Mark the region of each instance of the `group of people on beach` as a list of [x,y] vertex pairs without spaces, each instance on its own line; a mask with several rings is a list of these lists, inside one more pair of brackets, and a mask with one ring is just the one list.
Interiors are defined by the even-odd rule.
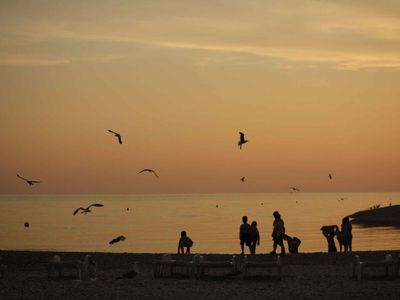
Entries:
[[252,222],[250,226],[248,223],[248,219],[247,215],[242,217],[242,222],[243,222],[240,226],[239,233],[239,237],[241,248],[241,253],[244,254],[244,245],[248,246],[251,254],[255,254],[257,244],[258,245],[260,245],[260,237],[259,232],[257,226],[257,222],[255,221]]
[[[337,252],[335,241],[335,236],[337,239],[342,253],[343,247],[345,252],[352,251],[352,226],[349,217],[346,217],[342,219],[341,229],[336,225],[322,226],[321,231],[327,240],[328,246],[328,252]],[[301,243],[300,239],[286,235],[285,230],[284,222],[279,212],[275,211],[273,214],[274,219],[273,224],[272,236],[273,244],[273,249],[270,253],[275,255],[278,245],[281,251],[280,254],[282,256],[286,254],[284,243],[284,239],[288,242],[289,253],[298,253],[298,249]],[[241,249],[241,254],[245,254],[245,246],[248,246],[252,255],[256,254],[256,249],[257,245],[260,245],[260,235],[257,226],[257,222],[253,221],[249,225],[247,216],[243,216],[239,231],[239,237]],[[178,254],[190,254],[190,249],[193,245],[193,241],[188,237],[186,231],[182,231],[178,244]]]
[[342,252],[344,247],[344,252],[352,251],[352,226],[349,217],[344,217],[342,220],[341,229],[336,225],[322,226],[321,230],[323,234],[327,240],[328,246],[328,252],[337,252],[337,250],[334,238],[336,237],[340,248],[340,252]]
[[[277,246],[280,246],[281,250],[280,256],[286,254],[285,246],[283,241],[286,240],[288,243],[289,253],[298,253],[298,249],[301,243],[300,239],[296,237],[291,237],[285,234],[285,229],[284,222],[281,217],[281,216],[277,210],[273,214],[274,219],[273,224],[272,236],[273,244],[273,249],[270,253],[276,255]],[[245,246],[249,246],[250,254],[256,254],[256,249],[257,245],[260,245],[260,235],[258,230],[256,221],[252,221],[251,224],[248,224],[248,217],[243,215],[242,219],[242,223],[239,229],[239,237],[241,249],[241,254],[245,254]],[[186,231],[182,231],[178,243],[178,254],[190,254],[190,249],[193,245],[193,241],[188,237]]]
[[[270,253],[275,255],[278,246],[280,246],[280,255],[285,255],[286,253],[284,244],[284,240],[288,241],[289,253],[298,253],[298,248],[301,243],[300,239],[286,235],[285,230],[284,222],[279,212],[275,211],[273,214],[274,219],[273,224],[272,236],[273,244],[273,249]],[[239,231],[239,236],[241,248],[241,254],[244,254],[244,246],[247,245],[250,250],[250,254],[256,254],[256,245],[260,245],[260,237],[259,232],[257,228],[257,222],[253,221],[250,226],[247,222],[248,220],[247,216],[243,216]]]
[[[239,229],[239,237],[241,248],[241,254],[244,254],[245,245],[249,247],[250,254],[256,254],[256,245],[260,245],[260,237],[259,232],[257,228],[257,222],[255,221],[252,222],[250,226],[248,223],[248,217],[243,215],[242,219],[242,223]],[[274,242],[273,245],[273,251],[270,253],[276,253],[277,244],[281,247],[281,253],[285,254],[285,248],[283,244],[283,235],[285,231],[284,223],[280,216],[278,212],[274,212],[274,219],[272,237]]]

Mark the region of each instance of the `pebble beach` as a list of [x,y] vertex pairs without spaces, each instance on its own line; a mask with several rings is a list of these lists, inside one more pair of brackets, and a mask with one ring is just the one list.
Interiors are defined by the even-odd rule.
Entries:
[[[178,276],[162,278],[153,278],[153,262],[162,258],[162,254],[95,253],[89,253],[96,264],[96,278],[79,281],[71,275],[65,278],[47,278],[47,265],[54,255],[59,255],[62,260],[82,260],[87,253],[67,252],[0,251],[2,262],[8,267],[4,277],[0,279],[0,299],[7,299],[400,299],[400,277],[386,279],[384,269],[368,269],[362,281],[352,278],[352,263],[355,255],[359,255],[362,260],[381,260],[389,253],[397,261],[400,251],[384,251],[341,253],[322,253],[290,254],[281,258],[283,274],[281,281],[274,271],[256,271],[244,280],[241,273],[233,274],[223,270],[207,272],[204,278],[198,279],[194,277]],[[139,274],[132,279],[115,279],[131,269],[136,261],[139,267]],[[202,254],[207,260],[224,261],[231,259],[233,255],[223,254]],[[275,261],[276,257],[269,254],[259,254],[250,258],[257,261]],[[172,254],[173,259],[191,260],[194,255],[180,255]],[[238,254],[239,262],[244,258]]]

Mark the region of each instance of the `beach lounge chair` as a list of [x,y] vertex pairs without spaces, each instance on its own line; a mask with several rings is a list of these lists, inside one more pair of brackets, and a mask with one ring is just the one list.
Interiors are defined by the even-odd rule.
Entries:
[[[194,271],[194,262],[185,260],[176,260],[172,259],[172,256],[168,254],[164,254],[161,260],[158,260],[153,263],[153,273],[155,278],[162,277],[171,277],[179,275],[183,275],[189,277],[193,275]],[[177,271],[183,269],[183,273]]]
[[237,272],[237,261],[236,256],[232,256],[232,259],[229,261],[209,261],[205,260],[203,256],[196,256],[195,259],[195,271],[197,278],[200,278],[204,276],[207,269],[228,269],[230,275],[231,274],[236,274]]
[[354,258],[353,267],[353,277],[357,277],[357,280],[361,280],[363,274],[363,270],[367,268],[384,268],[385,270],[385,274],[387,278],[393,277],[395,274],[395,263],[391,255],[387,253],[384,260],[374,261],[360,261],[360,259],[358,255],[357,254]]
[[279,279],[282,280],[282,267],[279,255],[276,261],[261,262],[257,261],[250,261],[247,256],[245,256],[242,268],[242,275],[244,280],[248,275],[248,270],[251,269],[258,269],[265,270],[274,269],[278,272],[277,273]]
[[56,277],[60,278],[65,276],[65,270],[73,270],[80,281],[84,278],[89,278],[94,279],[96,271],[95,267],[95,263],[90,259],[91,257],[90,255],[86,255],[84,261],[77,260],[61,261],[60,255],[55,255],[49,263],[48,262],[47,268],[48,274],[48,278],[52,278]]

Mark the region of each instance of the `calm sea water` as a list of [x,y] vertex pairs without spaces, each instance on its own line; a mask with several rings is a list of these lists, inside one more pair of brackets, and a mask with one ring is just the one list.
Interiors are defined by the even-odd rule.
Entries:
[[[327,250],[327,244],[319,229],[323,225],[339,225],[344,216],[377,204],[384,206],[391,204],[400,204],[400,193],[265,193],[261,194],[189,194],[167,195],[0,195],[0,249],[75,251],[88,251],[150,253],[176,252],[180,231],[185,230],[194,241],[193,253],[238,253],[240,250],[238,234],[242,216],[247,215],[250,221],[257,220],[261,238],[261,244],[258,249],[259,254],[269,252],[272,247],[271,234],[273,218],[272,214],[276,209],[281,213],[288,235],[299,237],[302,241],[300,252],[318,252]],[[353,250],[400,250],[400,230],[393,228],[365,228],[353,225]],[[81,214],[73,215],[75,209],[81,206],[85,207],[92,203],[101,203],[105,206],[101,208],[93,208],[92,212],[86,215]],[[108,241],[122,234],[127,240],[110,246]],[[25,222],[31,223],[29,228],[24,227]]]

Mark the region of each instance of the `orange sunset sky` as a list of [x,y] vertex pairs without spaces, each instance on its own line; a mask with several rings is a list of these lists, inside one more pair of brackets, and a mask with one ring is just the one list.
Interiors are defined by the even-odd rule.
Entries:
[[[293,185],[307,192],[356,191],[400,191],[400,2],[396,0],[319,0],[274,1],[264,0],[234,0],[194,1],[188,0],[144,1],[26,1],[0,1],[0,118],[1,122],[0,193],[173,193],[212,192],[286,192]],[[15,173],[43,182],[31,187],[16,177]],[[243,131],[249,141],[240,151],[238,146],[239,131]],[[159,179],[149,173],[137,174],[144,167],[158,171]],[[108,129],[118,131],[124,140],[121,146]]]

